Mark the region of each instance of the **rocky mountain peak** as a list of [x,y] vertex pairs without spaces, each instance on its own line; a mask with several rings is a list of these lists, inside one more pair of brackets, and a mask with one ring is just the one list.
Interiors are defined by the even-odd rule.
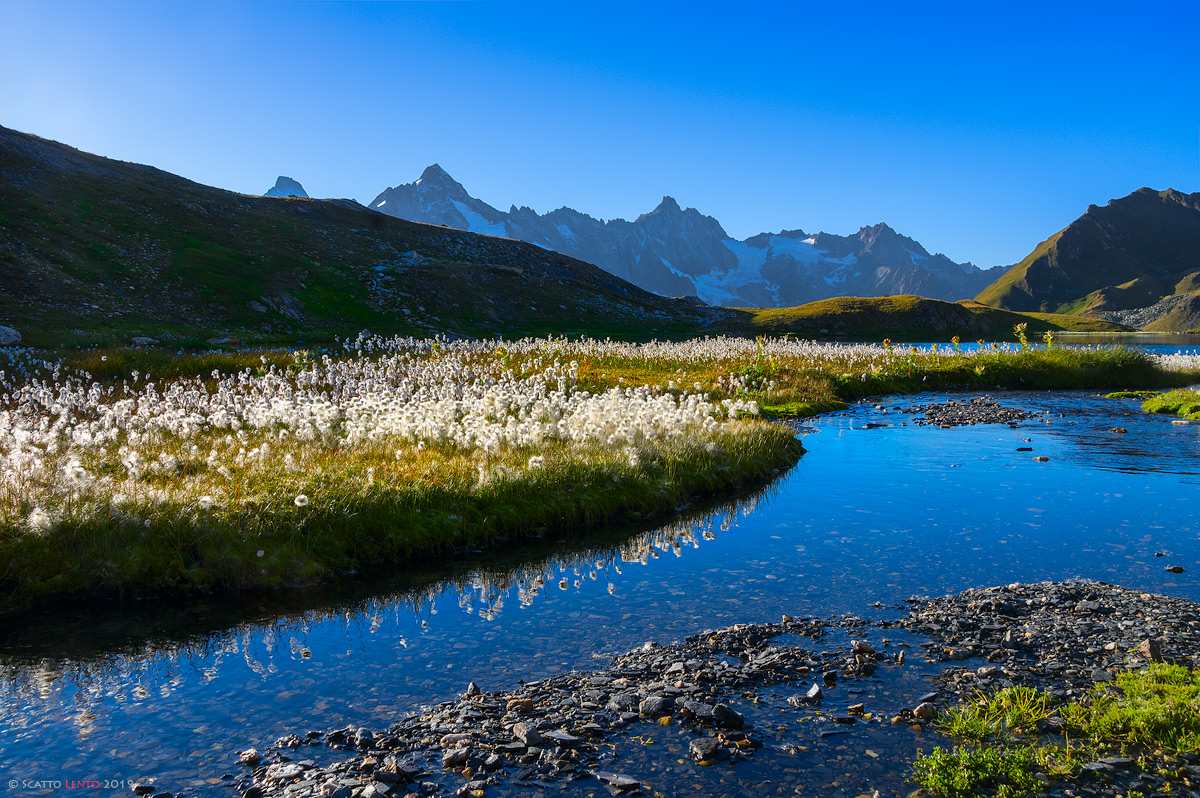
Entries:
[[683,213],[682,208],[674,198],[669,196],[664,196],[659,204],[652,213],[662,212],[665,213]]
[[309,196],[299,182],[287,176],[279,176],[273,187],[264,192],[264,196],[281,197],[299,197],[306,198]]
[[461,188],[461,184],[457,183],[439,164],[435,163],[426,168],[418,179],[414,184],[425,186],[456,186]]

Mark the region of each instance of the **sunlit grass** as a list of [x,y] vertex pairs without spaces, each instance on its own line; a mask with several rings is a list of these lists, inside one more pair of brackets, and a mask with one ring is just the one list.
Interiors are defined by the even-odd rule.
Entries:
[[1193,389],[1183,389],[1168,392],[1151,398],[1143,403],[1143,409],[1148,412],[1173,414],[1195,420],[1200,420],[1200,391]]
[[1154,663],[1144,668],[1118,673],[1113,683],[1096,685],[1082,701],[1062,703],[1047,693],[1026,687],[1009,687],[947,711],[938,724],[943,734],[972,745],[919,753],[914,765],[914,779],[934,795],[968,796],[987,786],[1001,794],[1020,797],[1042,787],[1035,774],[1048,778],[1074,778],[1084,764],[1105,756],[1120,755],[1141,759],[1146,766],[1164,754],[1200,753],[1200,672],[1169,663]]

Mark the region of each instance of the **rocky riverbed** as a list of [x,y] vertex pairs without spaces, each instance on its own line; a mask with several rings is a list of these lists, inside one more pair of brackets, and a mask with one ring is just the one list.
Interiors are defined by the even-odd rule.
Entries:
[[[1036,686],[1066,700],[1082,697],[1094,684],[1110,681],[1117,671],[1162,658],[1194,666],[1200,663],[1200,604],[1094,582],[1067,582],[991,587],[936,599],[912,599],[904,617],[874,621],[845,616],[823,619],[784,617],[779,623],[743,624],[701,633],[668,645],[649,643],[618,656],[599,670],[566,673],[501,692],[482,692],[471,682],[460,697],[403,718],[387,729],[348,728],[306,731],[281,739],[265,751],[245,750],[237,790],[245,798],[283,797],[368,798],[375,796],[482,795],[523,786],[544,794],[653,794],[670,791],[635,770],[626,772],[614,751],[619,743],[642,739],[649,731],[670,726],[683,736],[685,755],[696,763],[736,768],[766,747],[768,754],[804,749],[746,716],[762,702],[777,701],[780,711],[805,713],[818,740],[864,726],[898,736],[926,727],[946,705],[938,697],[968,699],[978,691],[1018,684]],[[1142,768],[1135,760],[1115,757],[1090,764],[1079,779],[1051,783],[1046,794],[1113,796],[1135,789],[1193,796],[1189,782],[1200,782],[1200,759],[1151,755]],[[826,695],[844,686],[884,681],[916,663],[912,660],[930,661],[928,694],[914,692],[897,710],[831,700]],[[916,632],[925,657],[914,656],[906,644]]]

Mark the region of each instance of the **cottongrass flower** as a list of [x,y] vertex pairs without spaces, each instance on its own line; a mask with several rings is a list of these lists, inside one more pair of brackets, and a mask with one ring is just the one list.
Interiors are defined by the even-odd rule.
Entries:
[[301,494],[295,497],[294,502],[295,506],[302,508],[308,506],[309,502],[309,498],[305,494]]
[[205,495],[199,498],[198,503],[200,509],[205,510],[211,509],[214,503],[213,496]]
[[47,533],[53,528],[54,520],[46,510],[41,507],[35,507],[28,517],[27,522],[29,527],[32,532],[39,535],[43,535]]
[[538,455],[532,455],[528,461],[528,468],[531,470],[543,467],[545,463],[545,457]]

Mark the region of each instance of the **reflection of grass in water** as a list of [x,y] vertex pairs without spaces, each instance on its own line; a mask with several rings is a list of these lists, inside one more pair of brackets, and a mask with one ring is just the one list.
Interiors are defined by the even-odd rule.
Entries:
[[[647,563],[668,552],[681,557],[683,550],[737,526],[738,519],[775,497],[777,482],[745,499],[707,503],[683,510],[677,521],[630,535],[628,525],[615,525],[588,535],[530,541],[501,553],[491,550],[459,560],[427,563],[424,570],[399,577],[405,587],[359,598],[330,597],[331,588],[268,592],[235,600],[218,599],[208,605],[196,600],[167,603],[132,614],[115,608],[85,617],[33,619],[37,638],[17,643],[10,634],[9,641],[25,653],[0,654],[0,709],[45,700],[62,686],[74,690],[76,703],[88,704],[116,697],[120,700],[145,697],[147,690],[163,696],[179,687],[179,671],[185,668],[200,672],[205,680],[218,676],[222,663],[232,656],[261,676],[273,671],[276,657],[292,659],[318,656],[309,633],[314,626],[345,621],[348,634],[374,634],[387,625],[399,631],[405,617],[432,622],[438,597],[448,589],[458,594],[458,607],[492,621],[514,597],[525,606],[549,591],[581,589],[585,580],[619,583],[623,566]],[[118,643],[108,650],[90,651],[73,648],[76,628],[109,628]],[[387,583],[387,571],[367,571],[348,585],[349,591]],[[228,616],[247,616],[260,604],[265,606],[248,619],[230,621]],[[70,625],[66,633],[55,630],[55,620]],[[214,632],[195,632],[196,627],[224,627]],[[322,604],[296,610],[295,605]]]
[[950,709],[939,722],[941,732],[979,747],[955,746],[951,751],[937,746],[928,756],[919,750],[913,768],[916,781],[931,793],[959,798],[976,795],[984,788],[994,788],[997,795],[1023,796],[1042,787],[1041,777],[1076,777],[1085,763],[1116,754],[1138,758],[1143,768],[1169,768],[1159,763],[1163,754],[1200,753],[1200,672],[1168,663],[1154,663],[1145,668],[1119,673],[1112,685],[1097,684],[1084,699],[1059,705],[1052,695],[1027,687],[1009,687],[989,695],[980,694],[974,702]]

